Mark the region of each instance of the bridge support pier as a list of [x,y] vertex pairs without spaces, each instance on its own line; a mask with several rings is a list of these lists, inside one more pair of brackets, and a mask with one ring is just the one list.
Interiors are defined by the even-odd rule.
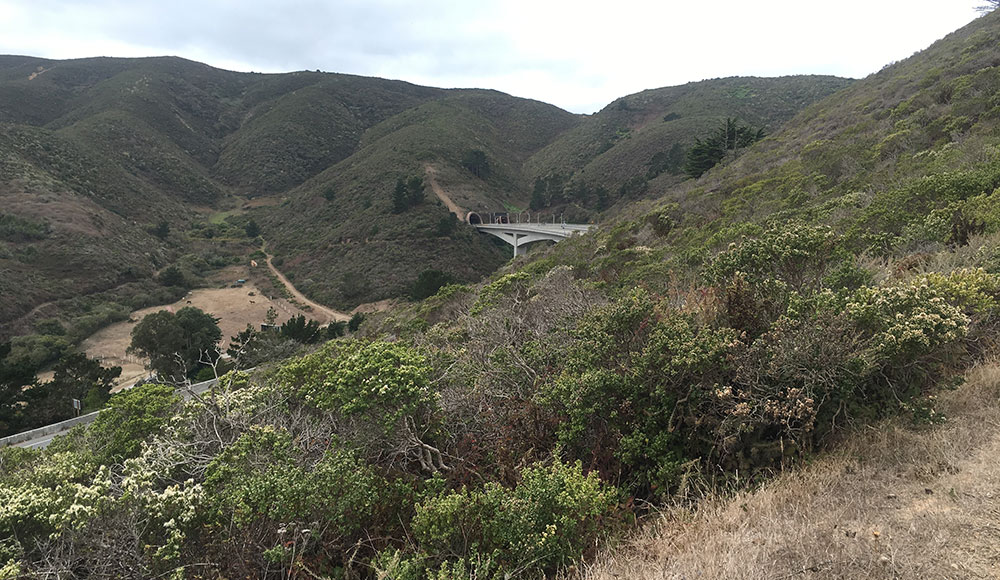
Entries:
[[519,234],[514,233],[512,237],[513,255],[515,258],[521,255],[525,255],[527,251],[526,245],[520,245],[519,240],[526,236]]
[[512,246],[514,257],[525,255],[527,250],[526,246],[534,242],[543,241],[559,242],[574,234],[585,232],[595,226],[580,224],[506,224],[472,224],[481,232],[496,236]]

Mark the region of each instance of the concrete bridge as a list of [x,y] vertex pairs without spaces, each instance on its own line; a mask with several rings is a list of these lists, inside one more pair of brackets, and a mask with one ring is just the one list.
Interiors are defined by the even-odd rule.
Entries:
[[578,233],[584,233],[597,226],[584,224],[548,223],[510,223],[508,214],[483,214],[470,212],[467,217],[467,221],[481,232],[493,235],[513,246],[513,256],[525,255],[527,244],[545,240],[558,242]]

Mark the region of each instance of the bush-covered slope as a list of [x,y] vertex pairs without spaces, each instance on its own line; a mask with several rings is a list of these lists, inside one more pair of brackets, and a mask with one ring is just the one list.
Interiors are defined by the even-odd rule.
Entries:
[[[51,60],[7,55],[0,59],[0,119],[9,135],[18,135],[8,150],[24,172],[50,176],[27,189],[17,176],[7,176],[4,188],[14,193],[71,191],[132,223],[129,248],[107,247],[101,237],[61,246],[62,252],[48,256],[48,246],[38,246],[42,263],[82,263],[87,245],[108,258],[97,265],[95,280],[115,280],[119,270],[147,273],[155,268],[148,256],[164,255],[163,243],[142,231],[164,220],[181,233],[213,208],[241,206],[233,197],[287,197],[279,206],[257,210],[272,248],[312,296],[343,306],[403,294],[421,271],[437,269],[469,282],[495,269],[505,258],[505,249],[456,225],[428,186],[424,203],[393,213],[390,200],[397,180],[424,176],[461,208],[490,211],[527,209],[537,176],[601,174],[595,185],[616,189],[663,150],[678,139],[677,127],[686,140],[720,119],[735,114],[771,127],[791,111],[847,81],[824,78],[722,80],[648,92],[622,99],[589,120],[541,103],[483,90],[445,90],[380,79],[315,72],[269,75],[229,72],[177,58]],[[11,268],[7,284],[22,297],[4,310],[0,322],[16,318],[48,299],[63,296],[59,288],[94,289],[62,279],[28,282],[25,268]],[[175,252],[186,252],[184,235],[173,238]],[[611,144],[622,127],[632,136]],[[19,216],[19,206],[10,204],[5,211]],[[602,156],[593,152],[610,144]],[[53,292],[34,291],[41,285]]]
[[737,77],[696,82],[680,86],[649,90],[620,98],[590,117],[533,156],[526,165],[526,174],[532,180],[557,178],[566,188],[564,199],[551,201],[589,206],[591,210],[600,209],[590,195],[573,196],[582,191],[604,188],[608,191],[605,206],[626,195],[626,202],[642,197],[646,187],[656,192],[685,179],[683,168],[686,153],[698,138],[703,138],[730,117],[771,133],[805,107],[849,85],[851,80],[834,77],[814,76],[793,76],[778,78]]
[[[645,502],[689,501],[713,490],[739,488],[793,467],[841,440],[844,432],[893,414],[918,424],[945,422],[933,395],[938,389],[959,386],[962,371],[975,361],[995,357],[1000,300],[1000,221],[996,209],[1000,172],[998,119],[1000,20],[1000,12],[982,18],[924,51],[811,106],[774,134],[695,180],[665,190],[661,198],[628,207],[595,232],[514,262],[483,286],[448,286],[427,300],[366,319],[359,332],[269,368],[225,378],[215,396],[183,403],[166,387],[149,385],[118,396],[89,429],[80,429],[43,451],[0,451],[0,533],[0,560],[9,576],[46,576],[64,569],[142,576],[194,574],[265,577],[337,575],[392,578],[551,577],[639,516]],[[497,183],[516,177],[503,167],[532,152],[469,136],[517,130],[462,92],[386,120],[399,128],[372,129],[358,152],[299,187],[265,221],[291,270],[318,276],[311,256],[332,256],[333,239],[280,230],[287,222],[321,233],[329,225],[369,237],[336,239],[336,245],[367,251],[392,246],[380,259],[404,270],[402,251],[461,243],[473,233],[455,229],[431,247],[412,243],[444,209],[409,196],[429,163],[452,181],[464,163],[453,156],[474,145],[497,163]],[[8,220],[10,234],[34,240],[45,226]],[[339,281],[360,297],[366,269]],[[887,556],[880,569],[895,570]]]
[[[0,116],[4,155],[0,184],[5,196],[4,214],[35,221],[49,210],[54,222],[50,241],[7,239],[0,260],[5,264],[4,289],[13,298],[5,300],[0,315],[4,337],[16,331],[8,324],[42,303],[110,289],[122,280],[145,277],[190,245],[182,233],[220,202],[228,208],[238,204],[231,196],[286,193],[358,151],[364,132],[398,113],[457,93],[400,82],[344,75],[305,72],[276,75],[234,73],[175,58],[50,60],[6,55],[0,61]],[[457,253],[472,250],[456,273],[467,280],[492,270],[502,254],[479,242],[450,249]],[[95,219],[116,226],[97,230],[100,234],[59,237],[60,223],[88,224]],[[403,148],[396,165],[423,169],[417,158],[427,152],[396,136],[396,145]],[[145,230],[162,221],[173,227],[172,251]],[[358,271],[380,271],[380,252],[356,254]],[[430,227],[401,231],[396,240],[411,235],[422,240],[443,216],[433,215]],[[407,262],[420,271],[435,266],[434,252],[425,252],[421,260]],[[525,128],[509,137],[531,141]],[[29,328],[31,321],[19,321],[17,329]],[[382,194],[379,189],[363,191],[366,196]],[[564,123],[576,117],[560,111]],[[363,232],[351,231],[345,234],[355,239]],[[318,295],[333,293],[327,284]],[[419,147],[434,140],[424,135]],[[354,222],[370,219],[359,213]],[[475,133],[479,126],[461,130]],[[381,285],[381,273],[372,282]]]
[[[575,116],[552,106],[488,91],[455,91],[446,97],[415,107],[376,125],[363,136],[358,152],[337,164],[293,192],[286,203],[264,212],[265,234],[273,242],[276,255],[284,257],[283,267],[296,276],[304,292],[343,307],[404,294],[422,271],[434,268],[463,281],[476,281],[508,259],[508,249],[475,232],[437,198],[429,181],[441,179],[455,203],[466,209],[504,210],[505,204],[525,203],[521,163],[534,151],[577,121]],[[394,211],[393,195],[398,180],[424,179],[424,201],[399,212]],[[489,168],[478,177],[462,165],[463,156],[474,150],[483,152]]]

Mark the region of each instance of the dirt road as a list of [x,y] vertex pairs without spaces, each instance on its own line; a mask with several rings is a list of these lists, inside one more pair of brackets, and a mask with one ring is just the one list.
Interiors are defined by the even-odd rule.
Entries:
[[437,169],[428,163],[425,167],[425,171],[432,190],[435,194],[450,211],[458,216],[459,220],[464,220],[468,212],[456,204],[452,200],[438,183],[436,179],[437,173]]
[[302,304],[310,306],[313,311],[306,316],[316,319],[322,323],[328,323],[334,321],[347,321],[352,317],[349,314],[331,309],[312,301],[294,287],[292,283],[273,265],[272,260],[273,256],[264,252],[267,257],[266,262],[271,272],[278,278],[295,300]]

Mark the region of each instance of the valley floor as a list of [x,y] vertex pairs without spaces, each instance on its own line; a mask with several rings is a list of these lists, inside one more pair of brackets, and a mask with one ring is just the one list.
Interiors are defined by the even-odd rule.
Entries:
[[1000,363],[992,360],[969,372],[966,384],[939,397],[935,408],[948,417],[943,426],[915,427],[904,419],[881,424],[850,437],[840,452],[826,456],[796,472],[786,474],[757,490],[704,501],[696,511],[679,508],[670,510],[631,541],[606,552],[579,577],[594,580],[623,578],[664,579],[745,579],[876,578],[1000,578]]
[[174,312],[186,306],[194,306],[217,317],[222,334],[221,350],[227,349],[231,337],[244,329],[247,324],[257,326],[266,319],[268,309],[274,307],[277,314],[276,320],[279,324],[290,318],[301,314],[309,317],[313,316],[285,299],[264,297],[254,285],[249,283],[241,287],[209,288],[193,290],[180,300],[172,304],[149,307],[133,312],[130,320],[110,325],[81,342],[80,348],[90,357],[99,359],[107,366],[116,365],[122,367],[123,371],[117,382],[115,390],[126,388],[149,374],[145,367],[146,359],[125,353],[131,342],[131,333],[136,324],[147,315],[162,310]]

